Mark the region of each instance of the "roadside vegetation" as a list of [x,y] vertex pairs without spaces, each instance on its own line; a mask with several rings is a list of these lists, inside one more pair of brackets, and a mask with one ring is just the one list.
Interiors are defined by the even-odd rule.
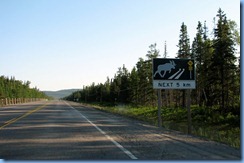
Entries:
[[3,76],[0,76],[0,99],[11,98],[47,98],[45,99],[51,98],[46,95],[46,94],[42,92],[37,88],[30,88],[30,81],[26,81],[24,82],[20,80],[16,80],[15,77],[11,77],[11,78]]
[[[240,59],[239,55],[240,41],[239,29],[234,21],[228,20],[226,15],[220,8],[214,20],[213,29],[209,29],[206,22],[198,22],[196,28],[196,35],[191,45],[187,30],[187,25],[183,22],[180,27],[180,29],[177,58],[190,58],[195,60],[196,76],[196,89],[191,91],[192,134],[208,138],[217,141],[223,142],[237,148],[240,148]],[[146,55],[146,59],[140,58],[130,72],[124,65],[119,68],[112,79],[108,78],[105,82],[97,84],[93,83],[89,86],[83,86],[82,90],[75,92],[63,99],[67,100],[100,105],[100,109],[145,121],[155,125],[157,124],[157,92],[153,89],[152,82],[152,59],[162,57],[167,59],[167,46],[165,41],[164,53],[161,56],[156,43],[149,46],[149,49]],[[186,90],[162,90],[162,99],[163,103],[162,114],[163,126],[166,128],[186,132],[187,128]]]
[[[238,114],[234,114],[230,112],[224,115],[220,114],[221,111],[217,108],[208,108],[195,106],[191,106],[192,114],[192,134],[200,137],[219,142],[226,144],[239,149],[241,144],[240,143],[240,117]],[[158,118],[157,107],[138,107],[127,105],[109,106],[106,104],[96,103],[92,103],[87,104],[83,103],[84,105],[88,105],[100,110],[120,115],[143,121],[153,125],[157,126],[158,122]],[[186,134],[188,133],[187,116],[187,108],[173,108],[163,107],[161,116],[163,124],[161,125],[166,129],[179,131]]]

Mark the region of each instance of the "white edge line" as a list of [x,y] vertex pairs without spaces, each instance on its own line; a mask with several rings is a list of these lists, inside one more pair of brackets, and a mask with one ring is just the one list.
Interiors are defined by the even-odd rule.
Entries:
[[184,68],[181,73],[176,77],[175,78],[175,79],[179,79],[179,78],[183,73],[185,70]]
[[[85,119],[93,126],[108,139],[115,145],[120,149],[127,155],[132,159],[138,159],[137,157],[133,155],[130,151],[125,148],[120,144],[112,138],[101,129],[88,119],[81,113],[80,113],[83,118]],[[76,108],[73,107],[65,101],[64,101],[68,106],[74,109]]]
[[168,78],[169,79],[173,79],[179,72],[180,74],[181,69],[179,69],[179,70]]

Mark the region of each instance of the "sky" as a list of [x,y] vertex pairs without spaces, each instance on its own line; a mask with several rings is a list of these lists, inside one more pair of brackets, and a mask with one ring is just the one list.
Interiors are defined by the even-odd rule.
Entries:
[[210,34],[214,26],[213,18],[215,17],[219,8],[224,11],[228,19],[235,20],[237,24],[240,28],[240,1],[236,0],[0,0],[0,74],[9,77],[14,76],[16,80],[31,81],[31,87],[36,87],[41,90],[56,90],[78,88],[95,83],[104,83],[107,77],[113,78],[119,67],[125,66],[130,72],[140,58],[146,59],[146,55],[150,45],[156,43],[161,55],[163,54],[165,41],[167,45],[168,58],[176,58],[178,39],[179,41],[180,27],[184,21],[187,28],[191,44],[196,34],[197,21],[206,22]]

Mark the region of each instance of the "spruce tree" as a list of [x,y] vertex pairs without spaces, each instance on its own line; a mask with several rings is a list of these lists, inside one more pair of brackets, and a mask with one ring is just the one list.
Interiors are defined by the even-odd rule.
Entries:
[[[184,23],[184,21],[181,26],[179,38],[179,42],[177,46],[179,48],[178,50],[178,54],[177,58],[190,58],[191,55],[190,50],[190,41],[187,31],[187,27]],[[185,90],[182,90],[182,107],[185,107],[186,106],[185,97]]]
[[187,27],[184,23],[184,21],[181,26],[179,40],[179,42],[177,46],[179,48],[178,50],[178,54],[177,58],[189,58],[190,56],[190,41],[187,31]]
[[220,9],[219,9],[217,14],[218,20],[217,26],[214,30],[214,45],[213,43],[214,50],[214,54],[213,54],[211,67],[213,75],[215,80],[213,82],[215,85],[215,89],[217,93],[221,98],[219,100],[222,108],[224,112],[226,112],[230,103],[230,100],[229,95],[232,94],[232,90],[230,90],[232,83],[233,85],[233,80],[231,79],[235,78],[235,76],[237,68],[235,64],[236,60],[236,56],[234,55],[235,51],[235,47],[234,49],[235,44],[233,38],[231,34],[230,26],[227,20],[227,18],[224,12]]

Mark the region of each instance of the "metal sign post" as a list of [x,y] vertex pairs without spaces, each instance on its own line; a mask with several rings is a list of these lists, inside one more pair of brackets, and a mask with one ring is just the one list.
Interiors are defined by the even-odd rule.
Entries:
[[153,61],[153,87],[154,89],[158,89],[158,126],[161,127],[162,123],[161,109],[162,103],[161,98],[161,89],[187,89],[187,100],[188,120],[188,133],[191,134],[191,117],[190,102],[191,104],[190,95],[191,91],[189,90],[197,88],[196,87],[195,78],[195,71],[194,60],[192,59],[176,59],[154,58]]
[[162,127],[162,122],[161,111],[162,104],[162,100],[161,96],[162,98],[161,93],[161,89],[159,89],[157,90],[158,98],[158,127]]
[[188,134],[191,134],[192,130],[191,131],[192,126],[191,113],[190,105],[191,103],[191,98],[190,97],[191,91],[189,88],[187,91],[187,111],[188,125]]

